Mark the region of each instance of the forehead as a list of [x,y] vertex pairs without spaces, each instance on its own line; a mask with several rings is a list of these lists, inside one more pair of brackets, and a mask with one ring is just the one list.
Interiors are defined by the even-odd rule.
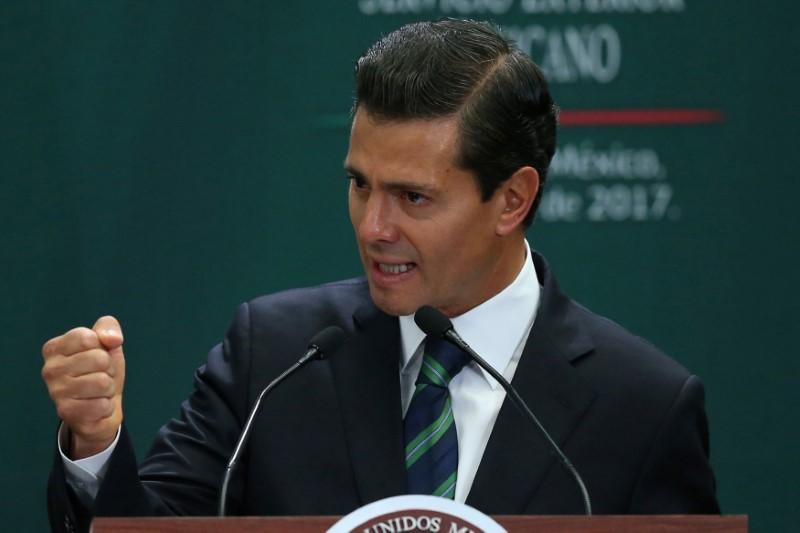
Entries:
[[432,119],[390,120],[375,117],[360,108],[355,115],[351,129],[349,149],[345,163],[346,168],[357,172],[363,176],[378,179],[385,179],[390,177],[408,179],[414,176],[420,179],[432,179],[443,174],[456,170],[456,160],[459,128],[456,117]]

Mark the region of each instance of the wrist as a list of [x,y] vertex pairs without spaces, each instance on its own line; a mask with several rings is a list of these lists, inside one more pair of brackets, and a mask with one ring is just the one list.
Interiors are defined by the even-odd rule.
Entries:
[[89,439],[79,436],[67,427],[65,437],[62,443],[62,449],[67,457],[71,460],[76,461],[97,455],[110,447],[116,438],[117,429],[109,436]]

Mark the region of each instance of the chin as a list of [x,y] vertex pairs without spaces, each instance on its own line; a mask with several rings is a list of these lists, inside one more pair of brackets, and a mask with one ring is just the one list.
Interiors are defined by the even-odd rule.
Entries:
[[381,291],[377,291],[370,287],[370,294],[374,304],[382,311],[392,316],[402,316],[414,314],[424,304],[408,302],[401,298],[394,298],[385,294]]

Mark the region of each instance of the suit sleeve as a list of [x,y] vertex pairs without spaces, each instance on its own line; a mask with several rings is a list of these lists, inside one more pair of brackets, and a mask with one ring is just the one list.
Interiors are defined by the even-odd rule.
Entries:
[[[83,507],[67,485],[59,455],[52,469],[48,487],[48,508],[51,526],[54,531],[87,531],[92,517],[99,516],[213,515],[216,511],[219,488],[227,461],[238,437],[247,411],[250,356],[250,320],[248,304],[241,304],[223,342],[212,349],[205,364],[195,373],[194,392],[182,403],[179,415],[161,428],[148,455],[137,469],[136,456],[127,430],[123,424],[119,442],[110,459],[108,468],[91,510]],[[234,477],[229,490],[229,498],[234,501],[240,497],[242,482]]]
[[701,381],[695,376],[690,376],[684,383],[667,414],[654,441],[635,486],[629,514],[718,514],[720,510],[715,493],[715,480],[709,459],[709,444],[708,427],[704,404],[704,390]]

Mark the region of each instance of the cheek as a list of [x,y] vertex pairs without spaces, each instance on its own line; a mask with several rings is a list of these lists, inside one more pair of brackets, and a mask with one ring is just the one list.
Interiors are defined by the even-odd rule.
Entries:
[[457,227],[453,228],[449,236],[452,255],[459,258],[455,267],[461,270],[469,270],[470,266],[487,259],[487,254],[491,249],[495,234],[489,213],[480,211],[462,219],[462,223]]
[[427,267],[426,272],[428,276],[439,278],[448,278],[451,272],[468,268],[466,262],[473,254],[466,224],[449,223],[451,224],[437,224],[431,227],[427,227],[413,235],[407,233],[407,237],[420,254]]
[[349,217],[354,230],[357,230],[359,223],[361,219],[361,211],[358,206],[351,192],[348,196],[348,207]]

